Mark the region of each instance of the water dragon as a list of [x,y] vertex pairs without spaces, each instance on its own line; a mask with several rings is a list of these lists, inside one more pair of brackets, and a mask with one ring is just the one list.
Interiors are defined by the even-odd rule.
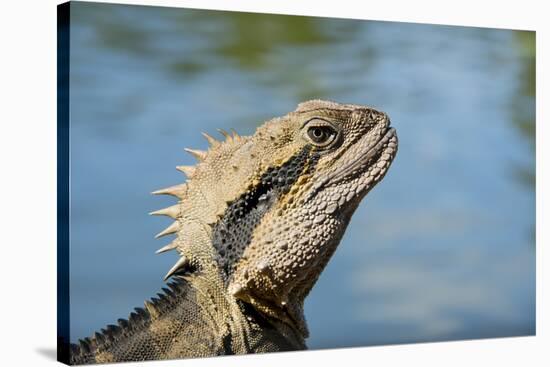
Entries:
[[70,346],[70,364],[83,364],[268,352],[306,349],[305,341],[309,334],[303,311],[304,301],[340,242],[352,215],[362,199],[385,175],[397,152],[397,135],[387,115],[370,107],[317,100],[300,103],[295,111],[266,122],[251,136],[240,136],[235,132],[219,131],[226,137],[221,142],[203,132],[210,145],[208,151],[185,149],[199,161],[196,165],[176,167],[187,176],[186,182],[153,193],[173,196],[179,201],[174,205],[150,214],[172,217],[173,223],[156,237],[175,235],[174,241],[156,252],[178,251],[179,259],[166,275],[168,286],[155,298],[145,302],[145,308],[136,308],[127,319],[119,319],[117,325],[109,325],[92,336]]

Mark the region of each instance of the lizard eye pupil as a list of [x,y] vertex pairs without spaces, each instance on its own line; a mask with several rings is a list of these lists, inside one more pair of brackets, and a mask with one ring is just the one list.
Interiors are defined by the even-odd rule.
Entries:
[[335,135],[335,131],[331,128],[327,126],[313,126],[315,127],[310,127],[307,132],[309,137],[314,143],[319,144],[325,143]]

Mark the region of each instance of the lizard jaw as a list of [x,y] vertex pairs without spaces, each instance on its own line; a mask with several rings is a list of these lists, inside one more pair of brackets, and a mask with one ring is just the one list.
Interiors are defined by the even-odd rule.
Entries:
[[[350,162],[342,166],[328,175],[327,179],[327,183],[332,183],[336,184],[342,181],[350,179],[350,176],[358,176],[370,170],[381,161],[390,163],[396,152],[393,148],[397,146],[397,139],[396,130],[393,128],[387,128],[385,132],[380,139],[363,151],[355,152]],[[388,156],[381,159],[385,152]],[[392,141],[392,147],[387,147]],[[362,146],[362,144],[356,144],[356,146]],[[369,139],[367,135],[364,139]]]

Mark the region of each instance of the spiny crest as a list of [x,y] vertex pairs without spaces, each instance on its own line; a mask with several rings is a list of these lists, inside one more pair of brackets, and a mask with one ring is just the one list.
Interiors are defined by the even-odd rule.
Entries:
[[[187,198],[188,192],[188,183],[181,184],[154,191],[152,194],[159,195],[170,195],[179,199],[178,204],[166,208],[151,212],[150,215],[159,215],[168,216],[176,221],[155,236],[157,238],[172,234],[177,234],[181,228],[181,202]],[[198,166],[206,160],[208,156],[213,150],[217,149],[225,142],[230,142],[239,141],[241,138],[235,130],[231,129],[231,134],[222,129],[217,130],[225,137],[225,141],[220,141],[205,132],[202,133],[211,148],[207,151],[185,148],[185,151],[189,153],[199,161],[197,166],[188,166],[184,165],[175,167],[185,174],[188,180],[191,180],[196,174]],[[178,272],[186,269],[189,264],[189,259],[182,255],[174,266],[169,270],[164,279],[166,280]],[[157,255],[178,248],[175,240],[156,251]],[[237,167],[233,167],[235,170]]]
[[117,325],[108,325],[99,332],[94,333],[93,337],[88,337],[79,340],[79,344],[72,344],[70,346],[73,359],[83,354],[96,353],[97,351],[104,350],[117,343],[122,339],[128,337],[134,333],[144,329],[149,325],[151,321],[168,312],[178,304],[177,298],[183,296],[187,291],[188,284],[177,276],[174,281],[168,284],[168,288],[162,288],[163,293],[157,294],[158,298],[154,298],[144,303],[145,308],[134,308],[135,312],[132,312],[127,319],[117,319]]

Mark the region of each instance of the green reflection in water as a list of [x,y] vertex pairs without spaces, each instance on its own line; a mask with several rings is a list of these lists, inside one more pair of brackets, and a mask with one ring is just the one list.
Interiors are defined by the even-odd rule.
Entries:
[[[516,179],[531,191],[534,192],[536,187],[536,163],[535,159],[536,137],[536,112],[535,108],[536,86],[536,39],[535,32],[529,31],[517,31],[515,34],[515,41],[520,57],[521,67],[518,78],[519,85],[510,106],[511,108],[511,122],[529,146],[533,158],[526,162],[516,165],[514,172]],[[529,234],[529,240],[533,247],[536,245],[536,228],[534,223]]]
[[[283,93],[296,99],[324,98],[355,87],[332,85],[329,90],[319,78],[319,73],[330,73],[330,71],[316,69],[318,59],[327,58],[335,59],[335,48],[355,41],[359,30],[367,28],[367,23],[355,20],[234,12],[194,10],[176,11],[167,8],[145,7],[108,6],[90,3],[80,7],[81,11],[74,11],[74,19],[90,28],[94,34],[93,41],[95,47],[129,54],[157,63],[162,60],[162,68],[173,77],[180,77],[186,80],[204,75],[213,71],[225,70],[246,71],[254,83],[276,93]],[[370,44],[355,42],[354,55],[342,55],[342,59],[354,59],[353,65],[339,65],[340,72],[368,72],[376,55]],[[147,19],[151,21],[137,24],[131,20],[136,18]]]
[[[519,85],[518,90],[511,104],[512,112],[512,124],[520,133],[528,144],[534,156],[535,152],[535,134],[536,136],[535,111],[536,77],[535,70],[536,65],[535,60],[536,49],[535,42],[535,33],[528,31],[518,31],[515,38],[521,59],[521,68],[519,78]],[[517,168],[516,173],[517,178],[532,190],[535,190],[535,159]]]
[[219,56],[235,60],[245,69],[256,69],[263,68],[270,64],[270,57],[280,46],[307,46],[325,44],[335,41],[336,37],[329,35],[325,28],[321,27],[322,21],[318,19],[298,16],[285,16],[265,14],[235,13],[218,13],[207,16],[213,20],[225,23],[224,28],[228,30],[227,37],[214,47]]

